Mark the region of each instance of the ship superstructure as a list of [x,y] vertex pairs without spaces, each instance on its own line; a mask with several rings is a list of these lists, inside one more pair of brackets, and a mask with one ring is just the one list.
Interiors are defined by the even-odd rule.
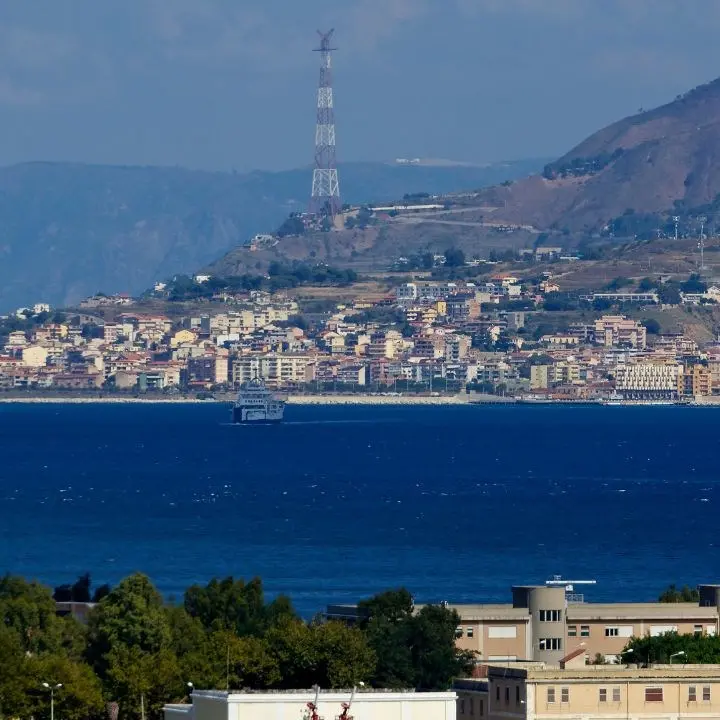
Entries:
[[236,424],[269,424],[280,423],[283,419],[285,402],[275,396],[273,392],[267,388],[261,380],[255,379],[241,385],[232,410],[232,421]]

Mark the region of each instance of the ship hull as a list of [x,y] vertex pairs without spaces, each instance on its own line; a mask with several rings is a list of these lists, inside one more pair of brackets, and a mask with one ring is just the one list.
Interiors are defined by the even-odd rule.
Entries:
[[254,411],[250,413],[246,412],[244,414],[242,408],[235,407],[232,411],[232,420],[233,424],[255,425],[273,425],[281,423],[283,419],[282,414],[270,416],[263,412]]

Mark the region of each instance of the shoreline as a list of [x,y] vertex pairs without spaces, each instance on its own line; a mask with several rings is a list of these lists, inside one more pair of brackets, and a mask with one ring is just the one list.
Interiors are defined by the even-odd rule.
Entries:
[[[459,405],[467,405],[472,404],[463,396],[383,396],[361,395],[301,395],[287,397],[287,405]],[[179,398],[157,397],[84,397],[76,395],[65,397],[46,396],[14,397],[0,397],[0,405],[5,404],[147,404],[231,404],[234,398],[201,399],[184,397]]]
[[[432,396],[424,395],[395,395],[335,394],[337,395],[291,395],[286,398],[287,405],[302,406],[406,406],[414,405],[423,406],[493,406],[491,405],[548,407],[557,406],[582,406],[651,407],[655,406],[672,407],[720,407],[720,396],[716,399],[705,398],[690,402],[671,402],[665,403],[634,401],[615,402],[611,403],[585,400],[560,400],[536,401],[511,398],[479,397],[465,394]],[[70,395],[66,397],[37,395],[25,397],[19,396],[4,397],[0,394],[0,406],[4,404],[111,404],[158,405],[162,404],[191,405],[207,404],[212,405],[229,405],[234,401],[234,394],[223,397],[203,399],[188,397],[127,397]]]

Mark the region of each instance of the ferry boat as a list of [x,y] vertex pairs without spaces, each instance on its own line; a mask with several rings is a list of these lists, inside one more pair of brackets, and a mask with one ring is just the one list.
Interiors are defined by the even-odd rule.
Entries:
[[270,424],[279,423],[283,420],[285,401],[278,398],[269,390],[261,380],[255,379],[241,385],[237,398],[232,409],[232,423],[237,424]]

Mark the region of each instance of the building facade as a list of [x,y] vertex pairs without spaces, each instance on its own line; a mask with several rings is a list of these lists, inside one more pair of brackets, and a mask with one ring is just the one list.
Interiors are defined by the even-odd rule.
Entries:
[[591,720],[629,719],[634,720],[680,720],[684,718],[710,719],[720,717],[720,665],[699,665],[691,666],[669,665],[644,668],[599,665],[595,666],[569,667],[565,664],[553,666],[540,663],[523,667],[492,666],[485,668],[486,678],[455,681],[454,688],[458,695],[457,720],[464,720],[557,720],[561,718]]
[[[302,720],[306,713],[308,704],[316,700],[316,694],[309,690],[266,692],[234,692],[193,690],[191,697],[191,704],[169,705],[164,708],[165,720]],[[457,694],[453,691],[441,692],[388,691],[384,690],[362,690],[354,693],[350,716],[356,720],[456,720]],[[342,704],[349,701],[352,691],[321,691],[317,696],[317,713],[322,720],[335,720],[342,714]]]

